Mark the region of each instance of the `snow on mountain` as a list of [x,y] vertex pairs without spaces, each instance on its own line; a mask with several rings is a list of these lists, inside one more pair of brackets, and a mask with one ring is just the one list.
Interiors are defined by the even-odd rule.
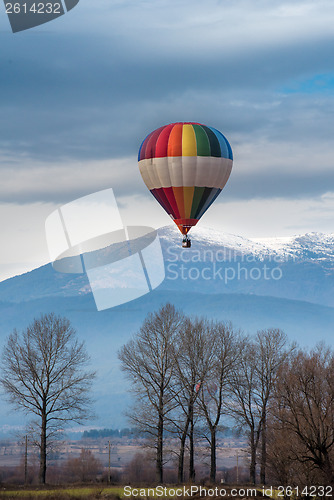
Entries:
[[[167,290],[188,290],[190,281],[192,290],[208,293],[251,293],[303,300],[330,306],[334,305],[334,234],[310,233],[305,235],[286,238],[271,238],[251,239],[200,227],[193,228],[191,233],[192,249],[183,249],[181,245],[182,237],[175,225],[162,228],[158,231],[164,258],[166,277],[160,288]],[[69,274],[56,272],[50,264],[33,271],[10,279],[0,283],[0,301],[18,302],[45,297],[66,297],[92,294],[86,274]],[[123,288],[122,275],[115,276],[115,287]],[[273,279],[268,279],[268,273],[276,273]],[[103,281],[103,275],[99,278]]]
[[319,232],[306,233],[308,234],[293,237],[271,238],[257,238],[252,240],[264,245],[267,248],[274,252],[276,252],[284,257],[289,256],[295,256],[299,258],[320,259],[327,259],[332,262],[334,259],[334,233],[330,234],[318,233]]
[[181,235],[176,228],[169,227],[158,230],[165,257],[166,279],[162,285],[163,289],[189,290],[190,286],[193,291],[211,293],[244,293],[306,301],[334,307],[334,234],[313,233],[289,238],[248,239],[243,237],[202,228],[194,228],[191,233],[192,245],[191,249],[181,249]]
[[[265,255],[271,252],[271,251],[266,245],[241,236],[221,232],[211,229],[196,227],[191,230],[190,237],[193,243],[193,248],[206,247],[223,247],[240,252],[244,254],[248,254]],[[165,226],[159,230],[159,237],[165,244],[170,243],[180,246],[183,237],[175,226]]]
[[[200,246],[223,247],[239,252],[244,255],[253,255],[261,258],[266,258],[270,256],[275,256],[280,257],[284,260],[289,258],[308,259],[327,259],[334,262],[334,233],[328,234],[315,232],[288,237],[256,238],[248,238],[201,227],[194,227],[190,234],[193,243],[193,247],[199,248]],[[171,242],[176,245],[180,245],[181,239],[181,235],[175,226],[167,226],[159,230],[160,239],[167,244]]]

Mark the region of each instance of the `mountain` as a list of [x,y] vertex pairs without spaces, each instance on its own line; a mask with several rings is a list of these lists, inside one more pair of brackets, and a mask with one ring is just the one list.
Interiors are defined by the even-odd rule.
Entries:
[[[292,238],[277,238],[253,240],[206,229],[192,229],[192,249],[182,249],[180,233],[170,226],[158,230],[163,253],[166,277],[161,285],[150,293],[123,305],[97,312],[89,282],[85,274],[66,274],[55,271],[50,264],[0,283],[0,343],[4,342],[6,337],[14,328],[22,329],[35,317],[42,313],[52,311],[68,317],[84,341],[91,356],[93,366],[98,372],[98,379],[95,385],[96,411],[99,417],[93,425],[98,426],[117,427],[125,424],[124,410],[130,399],[126,391],[127,383],[120,372],[116,352],[138,330],[146,315],[168,301],[173,303],[187,314],[202,315],[222,320],[231,320],[236,327],[251,333],[267,327],[278,327],[286,331],[290,338],[310,347],[321,339],[331,344],[334,321],[334,235],[312,233]],[[9,407],[3,404],[0,409],[0,426],[9,422]],[[14,425],[22,422],[22,418],[10,412],[10,422]]]
[[[334,234],[326,235],[319,233],[311,233],[293,238],[278,238],[251,240],[237,236],[199,229],[194,234],[192,249],[188,257],[187,250],[180,249],[179,238],[175,230],[168,228],[163,230],[160,237],[164,248],[166,267],[166,279],[163,285],[164,288],[189,291],[189,284],[191,280],[191,290],[209,293],[243,293],[307,301],[317,304],[334,307]],[[195,267],[201,272],[198,280],[196,270],[191,271]],[[183,264],[183,273],[180,272]]]

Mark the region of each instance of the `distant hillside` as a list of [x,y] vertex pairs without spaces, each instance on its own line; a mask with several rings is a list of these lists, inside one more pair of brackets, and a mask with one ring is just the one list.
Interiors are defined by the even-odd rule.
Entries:
[[[122,412],[131,399],[125,392],[127,386],[118,368],[117,351],[139,328],[146,315],[168,301],[173,303],[187,314],[200,315],[232,321],[235,326],[251,333],[266,327],[280,327],[293,339],[304,345],[312,345],[322,339],[331,344],[333,335],[334,313],[334,236],[315,233],[297,238],[255,241],[207,230],[193,230],[193,244],[190,250],[180,248],[180,234],[169,226],[159,231],[165,260],[166,280],[153,292],[127,304],[103,311],[97,312],[86,275],[62,274],[54,271],[51,265],[44,266],[29,273],[15,277],[0,283],[0,321],[1,343],[14,327],[22,329],[35,317],[44,312],[54,311],[69,318],[86,344],[91,355],[94,368],[98,370],[98,379],[95,386],[96,410],[99,417],[93,427],[123,428],[127,423]],[[3,404],[0,408],[0,426],[10,422],[12,426],[22,421],[22,417],[8,413],[8,407]]]

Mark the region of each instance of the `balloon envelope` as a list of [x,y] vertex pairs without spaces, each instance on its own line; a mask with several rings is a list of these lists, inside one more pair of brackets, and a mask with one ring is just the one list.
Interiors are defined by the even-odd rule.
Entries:
[[145,138],[140,147],[138,156],[139,168],[144,181],[149,190],[177,225],[182,234],[186,234],[199,220],[223,189],[231,173],[233,158],[231,146],[223,134],[213,128],[198,123],[188,122],[181,122],[164,126],[152,132]]

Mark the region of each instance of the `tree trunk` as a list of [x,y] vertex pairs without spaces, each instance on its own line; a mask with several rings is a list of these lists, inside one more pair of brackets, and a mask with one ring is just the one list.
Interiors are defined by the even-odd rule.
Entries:
[[184,457],[186,436],[187,436],[186,430],[184,430],[180,440],[179,462],[178,465],[178,483],[182,484],[183,483],[184,463]]
[[188,432],[188,430],[190,422],[190,417],[191,415],[190,408],[188,408],[188,413],[184,428],[180,439],[180,450],[179,454],[178,473],[178,481],[179,483],[183,483],[184,477],[184,462],[185,444]]
[[216,481],[216,427],[212,426],[210,430],[211,432],[211,441],[210,445],[211,451],[210,449],[211,454],[210,475],[210,481],[213,485]]
[[327,484],[334,484],[334,473],[330,458],[327,449],[324,453],[324,457],[323,462],[321,468],[325,475]]
[[250,436],[250,452],[251,456],[250,467],[250,481],[252,484],[256,484],[256,453],[255,434],[254,429],[251,429]]
[[192,483],[193,482],[195,481],[195,477],[194,456],[194,421],[193,410],[193,406],[191,407],[190,422],[189,445],[190,454],[189,459],[189,479]]
[[39,484],[45,484],[46,480],[46,434],[47,420],[45,412],[43,410],[41,426],[40,447],[40,459],[39,480]]
[[162,410],[159,409],[159,415],[157,439],[157,447],[156,468],[156,479],[159,484],[162,484],[163,480],[163,419]]
[[266,463],[267,459],[266,446],[266,441],[267,436],[266,433],[267,429],[266,424],[266,417],[265,415],[262,422],[261,443],[261,460],[260,477],[260,481],[264,486],[266,483]]

